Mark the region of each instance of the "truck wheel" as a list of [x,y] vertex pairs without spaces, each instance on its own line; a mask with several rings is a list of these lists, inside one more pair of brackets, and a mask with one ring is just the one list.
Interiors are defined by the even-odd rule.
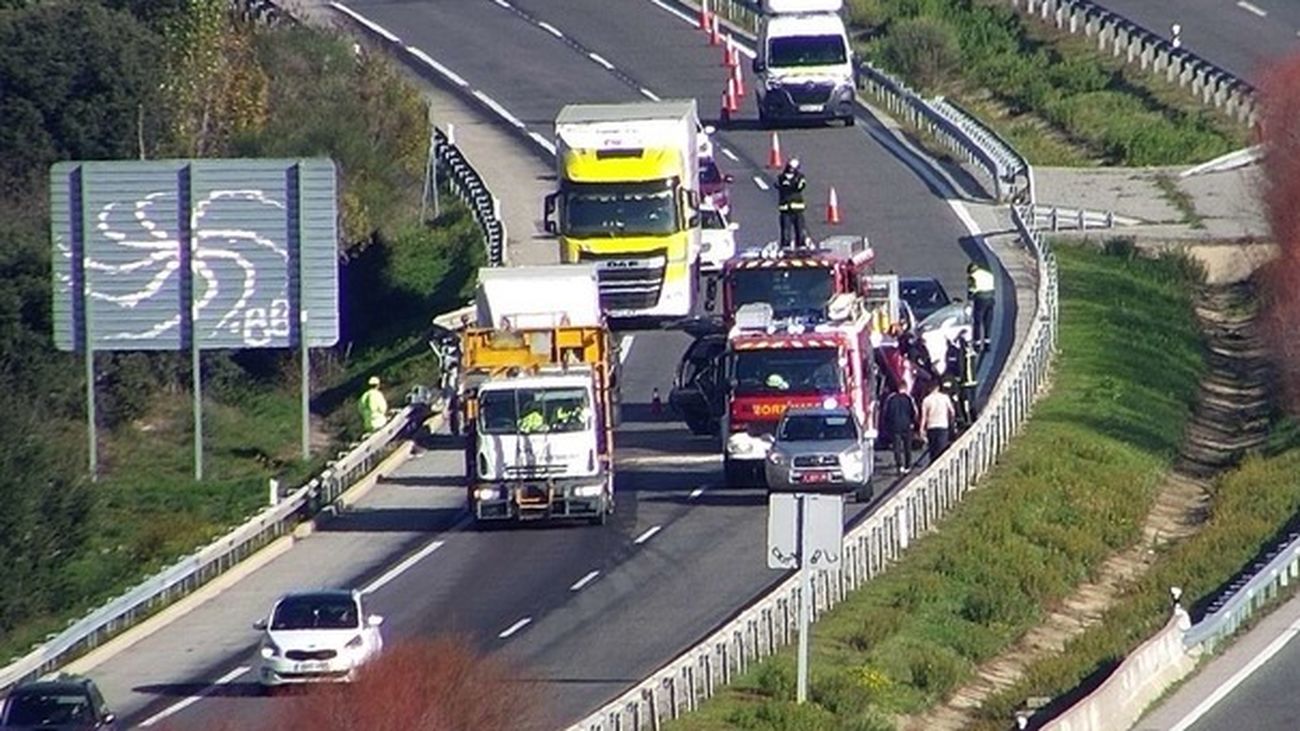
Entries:
[[713,430],[708,420],[694,418],[686,420],[686,425],[693,435],[703,436],[712,434]]
[[845,128],[852,127],[855,125],[856,119],[854,115],[850,114],[850,115],[843,117],[842,121]]
[[874,490],[870,482],[864,484],[857,487],[855,491],[855,500],[860,503],[868,503],[872,499]]
[[751,482],[749,473],[750,471],[744,464],[724,459],[724,479],[726,487],[749,487]]

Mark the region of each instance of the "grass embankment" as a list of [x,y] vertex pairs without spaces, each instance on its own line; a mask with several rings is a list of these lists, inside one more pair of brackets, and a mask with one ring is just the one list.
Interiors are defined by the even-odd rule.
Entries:
[[750,729],[892,729],[894,715],[926,709],[970,677],[976,665],[1003,650],[1114,552],[1135,542],[1158,483],[1176,451],[1201,372],[1200,339],[1190,311],[1193,271],[1178,259],[1142,260],[1080,248],[1058,248],[1062,282],[1060,350],[1049,393],[998,465],[935,532],[918,540],[895,566],[847,599],[814,627],[810,703],[800,708],[792,703],[795,672],[790,649],[755,667],[698,712],[670,726],[675,730]]
[[874,64],[896,73],[927,94],[945,94],[993,127],[1033,164],[1141,166],[1193,164],[1246,145],[1246,129],[1223,114],[1203,107],[1189,92],[1096,49],[1095,39],[1072,35],[1016,13],[1006,3],[989,0],[932,0],[921,4],[907,0],[848,0],[850,17],[862,55]]
[[[123,124],[107,114],[74,119],[79,109],[100,109],[95,99],[50,106],[45,130],[76,126],[77,135],[44,138],[43,158],[0,154],[0,355],[0,430],[8,435],[0,459],[0,582],[0,663],[241,521],[264,505],[270,476],[292,488],[317,470],[338,445],[361,432],[355,402],[369,374],[382,376],[391,405],[399,405],[409,384],[432,382],[436,365],[424,338],[432,316],[460,305],[483,255],[482,237],[466,209],[452,200],[444,216],[428,226],[417,219],[428,136],[423,98],[383,57],[355,54],[350,40],[298,28],[267,29],[227,22],[227,5],[217,0],[187,4],[179,15],[138,17],[96,6],[33,6],[0,12],[0,38],[32,41],[20,64],[0,62],[0,85],[34,106],[56,82],[83,72],[69,68],[62,41],[40,44],[41,35],[76,27],[86,48],[112,44],[119,51],[85,55],[89,75],[109,85],[124,78],[99,68],[102,59],[160,52],[169,38],[181,49],[201,48],[205,59],[196,88],[228,93],[193,98],[151,76],[163,61],[129,67],[144,80],[124,89],[77,88],[76,94],[103,94],[106,104],[157,90],[180,95],[169,104],[127,103]],[[189,355],[166,353],[98,354],[100,481],[91,483],[85,474],[86,442],[81,357],[54,351],[50,338],[50,274],[46,175],[51,159],[131,158],[138,143],[156,157],[226,156],[271,157],[330,156],[339,167],[341,340],[336,347],[315,349],[311,357],[314,460],[301,460],[300,364],[293,351],[208,352],[203,355],[205,480],[194,482]],[[137,109],[160,111],[137,130]],[[25,132],[0,137],[0,153]],[[185,64],[192,56],[184,52],[164,62]],[[187,123],[187,109],[205,122],[201,127]],[[103,147],[86,147],[85,139],[103,140]]]

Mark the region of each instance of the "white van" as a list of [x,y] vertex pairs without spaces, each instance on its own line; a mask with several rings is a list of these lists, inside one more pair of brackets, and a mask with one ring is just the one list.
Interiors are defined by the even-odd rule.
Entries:
[[839,14],[843,0],[763,0],[756,57],[752,67],[757,78],[756,91],[760,121],[764,123],[784,119],[841,120],[846,126],[854,124],[854,100],[856,89],[856,65],[843,21]]

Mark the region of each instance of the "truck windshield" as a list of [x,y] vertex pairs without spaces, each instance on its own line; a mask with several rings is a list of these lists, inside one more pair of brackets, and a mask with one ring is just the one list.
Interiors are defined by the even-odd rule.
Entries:
[[857,438],[857,431],[854,422],[846,416],[838,415],[797,415],[786,417],[779,431],[778,439],[784,441],[816,441],[853,440]]
[[581,431],[585,427],[590,411],[587,390],[579,388],[521,388],[482,391],[480,399],[479,425],[482,434],[498,434],[564,433]]
[[781,349],[745,350],[736,352],[734,361],[735,393],[741,395],[780,393],[797,393],[836,394],[844,391],[844,375],[838,363],[838,354],[835,348]]
[[846,62],[846,52],[844,38],[835,35],[823,36],[797,36],[774,38],[770,40],[769,65],[773,67],[798,67],[842,64]]
[[833,289],[833,275],[830,267],[736,269],[731,272],[732,313],[745,304],[766,302],[772,306],[776,318],[799,316],[824,315]]
[[675,185],[666,185],[661,181],[657,183],[637,186],[572,185],[568,191],[563,219],[563,234],[575,237],[618,237],[668,235],[680,230],[676,208]]

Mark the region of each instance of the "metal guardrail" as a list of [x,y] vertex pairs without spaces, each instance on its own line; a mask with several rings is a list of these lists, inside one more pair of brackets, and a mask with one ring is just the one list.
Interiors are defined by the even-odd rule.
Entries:
[[367,474],[393,450],[395,441],[417,423],[421,410],[407,406],[395,414],[385,426],[353,444],[315,478],[233,530],[97,609],[24,656],[0,670],[0,693],[22,681],[38,677],[95,648],[222,574],[270,542],[292,531],[295,526],[334,501],[349,487]]
[[1052,232],[1070,230],[1084,231],[1095,229],[1109,229],[1122,225],[1134,225],[1142,222],[1138,220],[1117,215],[1112,211],[1067,208],[1052,206],[1033,206],[1033,212],[1035,227]]
[[1137,64],[1141,69],[1164,74],[1167,81],[1189,88],[1204,104],[1220,109],[1241,123],[1253,126],[1256,120],[1256,94],[1253,86],[1230,72],[1128,19],[1089,0],[1010,0],[1012,7],[1054,25],[1058,29],[1096,39],[1098,51],[1110,51],[1113,56],[1123,56],[1128,64]]
[[442,129],[435,128],[435,159],[440,171],[444,171],[451,190],[469,207],[483,234],[489,266],[503,266],[507,257],[506,228],[500,212],[500,202],[488,189],[484,181],[462,152]]
[[1219,642],[1230,637],[1258,610],[1278,595],[1279,591],[1300,576],[1300,533],[1291,533],[1286,544],[1278,548],[1268,561],[1254,564],[1254,574],[1248,579],[1242,578],[1230,586],[1227,593],[1214,601],[1200,620],[1188,630],[1183,639],[1184,645],[1190,652],[1199,646],[1203,652],[1212,651]]

